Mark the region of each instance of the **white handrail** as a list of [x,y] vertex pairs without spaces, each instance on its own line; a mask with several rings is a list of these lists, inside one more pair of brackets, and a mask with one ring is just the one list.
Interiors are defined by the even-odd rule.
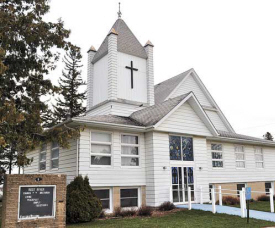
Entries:
[[215,215],[216,211],[216,207],[215,202],[216,204],[215,193],[215,189],[213,188],[211,189],[212,203],[212,211]]
[[274,201],[273,197],[274,193],[272,188],[269,189],[270,197],[270,205],[271,213],[274,213]]

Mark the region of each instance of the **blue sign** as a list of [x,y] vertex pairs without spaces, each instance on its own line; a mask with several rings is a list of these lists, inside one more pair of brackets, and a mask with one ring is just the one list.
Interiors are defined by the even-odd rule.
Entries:
[[245,192],[246,200],[250,200],[251,198],[251,187],[246,187],[245,191],[246,190]]

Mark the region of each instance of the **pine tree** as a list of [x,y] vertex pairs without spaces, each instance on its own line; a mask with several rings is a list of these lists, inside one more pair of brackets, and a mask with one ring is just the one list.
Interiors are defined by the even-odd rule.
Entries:
[[85,113],[86,109],[83,105],[83,103],[86,98],[86,92],[79,92],[79,87],[86,84],[81,77],[81,72],[80,68],[82,67],[81,62],[82,56],[80,52],[80,48],[75,46],[71,46],[69,50],[64,57],[63,61],[65,64],[64,70],[62,72],[63,78],[60,78],[59,83],[60,90],[60,94],[62,97],[57,99],[57,103],[55,108],[54,114],[59,123],[65,120],[69,117],[72,118],[81,115]]
[[273,141],[274,138],[273,137],[271,133],[270,132],[266,132],[263,136],[264,139],[268,140]]
[[49,111],[49,105],[40,99],[45,96],[50,96],[56,92],[58,88],[54,86],[50,80],[45,78],[56,67],[56,63],[60,56],[59,50],[68,50],[70,44],[67,40],[71,31],[64,28],[63,22],[59,19],[56,23],[44,21],[44,15],[50,11],[49,0],[0,0],[0,19],[1,23],[0,30],[0,134],[0,166],[10,171],[14,165],[22,166],[26,165],[31,161],[25,157],[26,151],[32,149],[44,141],[59,140],[60,146],[69,147],[68,139],[79,136],[80,128],[75,129],[64,126],[46,131],[43,130],[44,118]]

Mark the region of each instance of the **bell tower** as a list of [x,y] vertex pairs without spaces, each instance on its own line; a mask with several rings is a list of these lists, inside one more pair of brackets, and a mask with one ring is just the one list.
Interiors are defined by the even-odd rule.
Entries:
[[[133,112],[147,106],[154,105],[154,76],[153,53],[153,45],[149,40],[143,47],[126,24],[121,18],[121,13],[119,9],[118,18],[114,24],[101,45],[97,51],[92,46],[88,52],[88,77],[87,81],[88,85],[88,100],[87,115],[108,114],[124,116],[128,116]],[[106,110],[101,112],[100,110]]]

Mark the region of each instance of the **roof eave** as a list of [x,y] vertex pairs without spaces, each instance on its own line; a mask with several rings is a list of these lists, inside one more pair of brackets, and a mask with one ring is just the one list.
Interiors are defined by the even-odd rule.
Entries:
[[254,140],[242,139],[233,138],[217,136],[218,137],[207,137],[208,140],[219,141],[229,142],[238,143],[244,143],[254,145],[264,145],[268,146],[275,147],[275,142],[267,142]]
[[73,122],[79,124],[85,124],[87,126],[95,127],[99,127],[103,128],[106,127],[116,129],[125,130],[132,130],[130,129],[137,131],[144,132],[148,130],[154,128],[151,126],[147,127],[143,126],[139,126],[123,124],[119,124],[111,123],[97,121],[81,120],[72,118]]

